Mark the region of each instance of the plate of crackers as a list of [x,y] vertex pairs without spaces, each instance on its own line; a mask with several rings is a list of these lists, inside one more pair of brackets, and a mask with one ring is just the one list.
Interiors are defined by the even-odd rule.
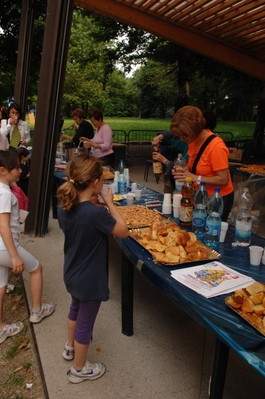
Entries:
[[114,179],[114,174],[112,172],[108,171],[103,171],[103,179],[105,180]]
[[250,285],[250,286],[236,290],[233,295],[230,296],[225,299],[225,303],[234,311],[244,319],[257,330],[263,335],[265,336],[265,285],[256,281]]
[[241,165],[241,167],[237,168],[240,171],[246,172],[250,174],[254,173],[262,175],[265,175],[265,165],[261,165],[254,164],[250,165]]
[[172,221],[164,222],[160,220],[155,222],[147,228],[133,229],[130,232],[130,236],[148,251],[152,256],[155,262],[160,266],[176,266],[181,264],[207,260],[216,260],[221,258],[221,255],[216,251],[197,240],[196,235],[192,232],[187,232],[186,230],[182,230],[179,225]]
[[118,209],[120,213],[121,213],[125,221],[128,228],[137,228],[150,226],[153,222],[164,220],[168,220],[167,218],[162,215],[158,212],[150,209],[145,206],[141,205],[134,205],[130,206],[123,206]]

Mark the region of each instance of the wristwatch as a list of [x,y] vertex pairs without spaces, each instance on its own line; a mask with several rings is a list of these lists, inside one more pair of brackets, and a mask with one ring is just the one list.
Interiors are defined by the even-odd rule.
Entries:
[[202,175],[199,175],[196,180],[196,182],[199,186],[200,185],[202,177],[200,176]]

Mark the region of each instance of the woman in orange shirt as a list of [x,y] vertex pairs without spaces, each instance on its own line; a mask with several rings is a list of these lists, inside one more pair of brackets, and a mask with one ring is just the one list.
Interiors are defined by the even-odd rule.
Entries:
[[[185,106],[178,110],[171,122],[170,129],[172,134],[179,136],[181,140],[185,141],[189,146],[188,152],[189,156],[187,167],[172,173],[175,179],[184,181],[187,176],[192,177],[196,189],[201,181],[205,182],[209,197],[214,193],[214,187],[220,187],[220,192],[224,202],[224,208],[222,216],[223,221],[227,220],[233,204],[234,194],[234,190],[229,170],[228,161],[228,156],[229,152],[224,142],[220,137],[216,136],[209,130],[205,129],[206,121],[201,110],[193,106]],[[203,144],[210,136],[215,137],[208,144],[201,155],[196,166],[195,171],[193,169],[193,165],[199,151]]]

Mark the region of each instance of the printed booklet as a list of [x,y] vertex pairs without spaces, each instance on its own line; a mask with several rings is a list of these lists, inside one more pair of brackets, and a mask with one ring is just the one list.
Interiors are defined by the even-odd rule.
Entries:
[[210,298],[216,296],[221,295],[235,291],[237,289],[246,287],[254,282],[252,278],[242,274],[232,269],[217,261],[213,261],[210,263],[193,267],[175,270],[171,272],[171,276],[176,280],[193,290],[207,298]]

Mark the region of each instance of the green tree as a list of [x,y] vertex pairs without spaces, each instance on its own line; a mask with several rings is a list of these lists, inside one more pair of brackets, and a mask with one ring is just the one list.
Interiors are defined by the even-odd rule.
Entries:
[[92,18],[81,10],[77,8],[74,12],[71,33],[68,56],[66,76],[64,92],[64,108],[67,114],[74,108],[86,104],[88,109],[95,107],[102,109],[105,115],[131,116],[135,113],[131,106],[134,95],[123,72],[119,71],[115,66],[115,62],[113,58],[115,53],[115,43],[111,41],[106,42],[96,39],[100,34],[101,27],[95,24]]
[[[22,0],[14,0],[11,2],[7,0],[1,0],[0,27],[1,25],[0,36],[0,102],[4,103],[8,97],[13,98],[16,73],[16,69],[18,45],[18,41],[22,4]],[[43,39],[47,1],[35,0],[31,5],[34,9],[35,16],[34,21],[34,25],[32,39],[32,47],[31,62],[29,84],[28,102],[32,102],[36,98],[38,87],[38,83]]]

